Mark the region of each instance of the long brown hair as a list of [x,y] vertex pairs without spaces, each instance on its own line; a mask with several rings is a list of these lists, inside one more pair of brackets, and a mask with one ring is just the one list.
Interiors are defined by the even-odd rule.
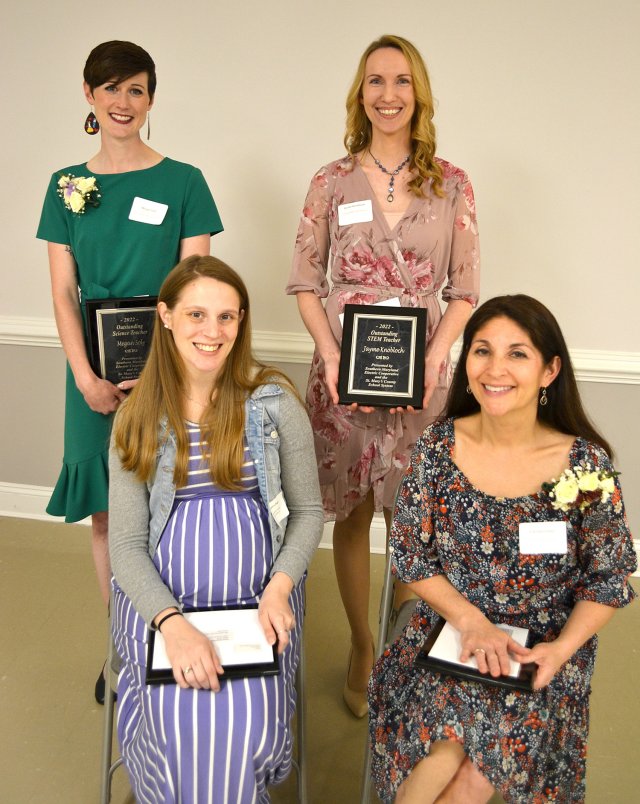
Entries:
[[467,416],[480,411],[480,406],[475,397],[466,391],[468,383],[466,364],[471,345],[477,332],[490,321],[499,317],[510,319],[527,333],[533,345],[540,353],[546,366],[556,356],[560,358],[561,367],[558,375],[547,388],[548,405],[537,407],[537,416],[539,421],[562,433],[585,438],[601,446],[611,458],[613,454],[611,447],[590,420],[583,407],[569,353],[564,337],[555,317],[542,303],[531,297],[523,294],[497,296],[488,300],[473,313],[464,330],[462,349],[456,368],[446,404],[444,416],[449,417]]
[[[239,323],[237,337],[227,358],[212,385],[212,400],[204,412],[200,425],[203,453],[208,457],[212,479],[223,489],[238,490],[243,457],[244,402],[255,389],[268,382],[280,383],[297,396],[291,381],[280,371],[257,361],[252,352],[249,296],[243,280],[231,267],[215,257],[195,255],[182,260],[167,276],[159,292],[158,300],[173,310],[187,285],[201,278],[211,278],[230,286],[238,293],[243,316]],[[177,448],[174,481],[177,486],[183,486],[187,479],[189,445],[181,401],[186,390],[184,367],[170,330],[165,328],[156,312],[151,348],[145,367],[136,386],[119,412],[114,425],[116,445],[124,468],[135,473],[140,480],[149,482],[155,471],[157,452],[162,440],[168,438],[168,432],[161,433],[160,423],[165,419],[175,435]]]
[[442,187],[442,168],[435,160],[436,144],[436,134],[433,122],[434,104],[430,81],[425,63],[417,48],[409,41],[401,37],[393,35],[383,35],[368,46],[362,55],[346,101],[347,115],[344,143],[347,151],[354,160],[356,154],[369,148],[372,136],[372,127],[361,102],[367,58],[375,51],[382,48],[393,48],[402,52],[408,62],[411,72],[415,101],[415,110],[412,118],[411,135],[411,153],[410,168],[418,174],[408,184],[409,189],[416,195],[420,197],[425,195],[423,184],[430,181],[433,192],[441,198],[444,194]]

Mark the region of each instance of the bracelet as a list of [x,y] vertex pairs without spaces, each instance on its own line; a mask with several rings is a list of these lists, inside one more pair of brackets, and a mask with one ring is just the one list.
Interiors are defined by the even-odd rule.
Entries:
[[161,625],[165,623],[165,621],[172,617],[177,616],[183,616],[181,611],[175,610],[167,614],[157,623],[156,628],[157,631],[160,631]]

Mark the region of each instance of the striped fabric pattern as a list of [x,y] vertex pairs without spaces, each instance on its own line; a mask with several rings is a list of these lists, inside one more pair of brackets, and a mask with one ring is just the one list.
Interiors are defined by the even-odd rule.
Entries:
[[[280,658],[280,676],[223,681],[219,693],[193,689],[183,690],[176,685],[145,686],[147,627],[114,581],[113,629],[116,647],[124,662],[119,681],[118,736],[136,800],[148,804],[232,804],[268,803],[268,785],[284,780],[290,771],[292,754],[290,722],[295,706],[295,679],[304,607],[304,581],[295,588],[290,600],[297,624],[291,635],[291,643]],[[256,603],[269,577],[272,558],[266,511],[259,494],[254,467],[246,447],[241,492],[222,491],[213,485],[200,447],[198,426],[189,424],[190,444],[189,483],[177,492],[175,506],[162,537],[154,561],[161,578],[185,608]]]

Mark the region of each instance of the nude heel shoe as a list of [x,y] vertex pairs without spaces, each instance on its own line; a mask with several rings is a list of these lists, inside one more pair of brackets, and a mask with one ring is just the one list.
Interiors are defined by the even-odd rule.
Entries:
[[357,718],[362,718],[366,716],[368,712],[368,708],[367,691],[355,691],[349,685],[349,679],[353,652],[353,648],[350,648],[347,672],[343,690],[343,698],[346,705],[353,715]]

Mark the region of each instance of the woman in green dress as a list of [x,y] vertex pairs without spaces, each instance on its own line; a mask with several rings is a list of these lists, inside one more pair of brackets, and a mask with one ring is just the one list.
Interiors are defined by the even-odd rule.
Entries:
[[[192,166],[164,157],[141,140],[140,132],[146,124],[148,138],[150,110],[154,102],[156,79],[154,62],[145,50],[131,42],[113,41],[100,44],[90,52],[84,71],[84,92],[91,109],[84,126],[88,134],[100,133],[100,150],[88,161],[59,170],[51,176],[36,237],[47,241],[55,318],[60,338],[67,357],[67,373],[63,467],[46,512],[74,523],[91,515],[94,559],[102,597],[108,603],[110,571],[108,555],[108,484],[107,457],[112,415],[136,380],[115,385],[95,375],[88,359],[84,300],[156,294],[164,278],[178,261],[193,254],[209,255],[211,235],[223,230],[216,206],[201,172]],[[102,673],[96,685],[96,699],[105,698]]]

